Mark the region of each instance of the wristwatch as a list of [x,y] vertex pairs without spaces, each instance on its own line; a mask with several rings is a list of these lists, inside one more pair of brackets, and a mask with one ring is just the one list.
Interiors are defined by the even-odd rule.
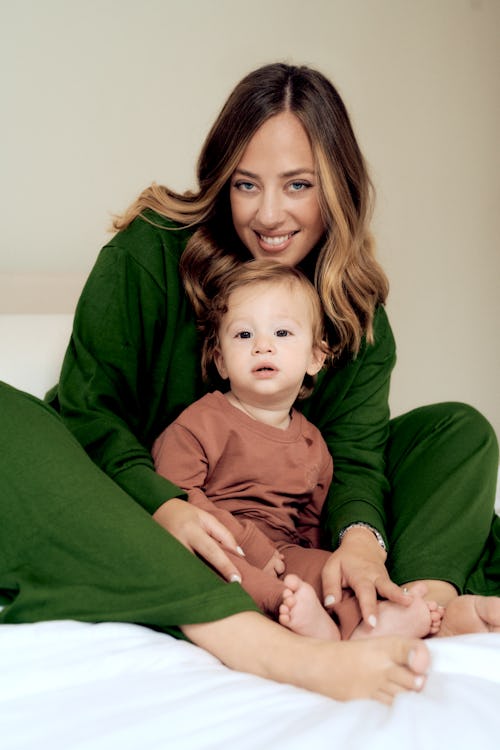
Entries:
[[369,524],[364,522],[354,522],[341,530],[339,534],[339,538],[338,542],[340,547],[340,545],[345,534],[348,530],[357,527],[361,527],[366,528],[371,531],[374,535],[381,548],[385,551],[387,551],[387,547],[383,538],[379,531],[377,530]]

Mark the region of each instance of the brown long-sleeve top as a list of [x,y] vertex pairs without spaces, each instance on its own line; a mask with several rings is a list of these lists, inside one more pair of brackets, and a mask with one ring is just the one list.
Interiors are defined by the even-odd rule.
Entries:
[[274,551],[273,541],[283,540],[308,546],[319,546],[319,520],[324,501],[332,480],[333,464],[331,456],[319,430],[294,408],[289,426],[285,431],[259,422],[232,405],[222,393],[217,391],[203,397],[183,411],[181,415],[163,431],[153,445],[152,452],[157,471],[188,492],[189,501],[216,514],[235,536],[251,563],[262,567]]

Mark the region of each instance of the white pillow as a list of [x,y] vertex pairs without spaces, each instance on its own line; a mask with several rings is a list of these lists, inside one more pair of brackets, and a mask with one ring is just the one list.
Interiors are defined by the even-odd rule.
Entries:
[[73,315],[69,313],[65,314],[0,314],[0,379],[20,389],[42,398],[50,387],[57,383],[63,358],[70,337]]

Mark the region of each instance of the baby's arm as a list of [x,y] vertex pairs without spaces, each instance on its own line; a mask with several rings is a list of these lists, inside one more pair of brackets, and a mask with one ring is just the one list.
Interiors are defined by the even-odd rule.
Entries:
[[230,512],[221,508],[207,497],[204,490],[209,469],[207,456],[200,442],[192,432],[184,426],[174,422],[166,428],[154,444],[152,450],[156,471],[186,491],[188,495],[189,502],[210,513],[232,533],[238,544],[243,549],[247,562],[264,570],[269,563],[274,573],[276,569],[274,556],[277,552],[275,546],[261,530],[249,519],[237,518]]

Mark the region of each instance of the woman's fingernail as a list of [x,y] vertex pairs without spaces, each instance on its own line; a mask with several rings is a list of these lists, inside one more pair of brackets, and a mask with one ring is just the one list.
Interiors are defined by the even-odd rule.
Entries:
[[236,549],[237,554],[242,557],[245,557],[245,554],[243,550],[240,546],[237,546]]
[[324,600],[324,606],[327,607],[332,606],[335,602],[335,596],[331,594],[330,594],[326,596]]
[[422,676],[417,676],[414,681],[415,689],[419,690],[423,687],[424,683],[424,677]]
[[241,583],[242,580],[240,575],[233,573],[230,577],[230,582],[234,582]]
[[377,625],[377,618],[373,614],[369,616],[367,621],[369,625],[373,628]]

